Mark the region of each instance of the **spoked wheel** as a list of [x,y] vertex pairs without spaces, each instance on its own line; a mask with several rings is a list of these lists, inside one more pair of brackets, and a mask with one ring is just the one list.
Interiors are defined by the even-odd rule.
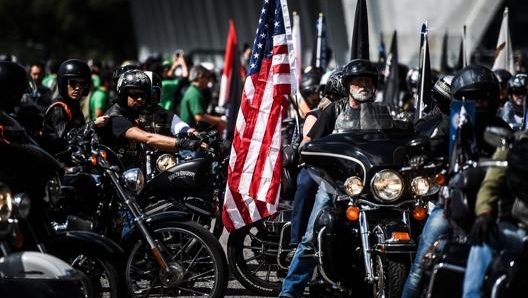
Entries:
[[160,246],[164,257],[168,264],[168,270],[161,270],[159,264],[154,260],[150,247],[139,237],[130,248],[126,267],[126,282],[132,297],[171,297],[190,296],[213,297],[223,297],[227,287],[228,277],[228,271],[227,262],[222,247],[216,238],[202,226],[193,221],[183,222],[165,221],[151,224],[151,235]]
[[280,291],[282,285],[282,281],[287,273],[287,269],[282,268],[278,265],[277,258],[280,233],[269,230],[265,225],[267,218],[251,224],[231,232],[228,239],[227,250],[230,268],[238,281],[246,288],[260,294],[267,295],[277,295]]

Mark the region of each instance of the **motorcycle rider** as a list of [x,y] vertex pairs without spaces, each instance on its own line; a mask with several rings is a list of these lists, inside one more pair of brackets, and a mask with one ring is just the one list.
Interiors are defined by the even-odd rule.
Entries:
[[[61,63],[58,70],[57,77],[59,92],[59,96],[54,103],[50,105],[45,113],[42,131],[42,137],[40,141],[41,147],[53,155],[66,150],[67,146],[67,134],[74,129],[78,129],[86,122],[80,106],[80,102],[81,98],[88,95],[90,86],[91,71],[86,62],[78,59],[70,59]],[[95,122],[96,125],[102,125],[107,119],[99,117]]]
[[140,124],[149,132],[161,134],[169,136],[175,136],[179,134],[186,133],[191,134],[197,131],[193,128],[190,128],[189,125],[182,120],[174,113],[160,106],[160,101],[162,93],[162,82],[161,78],[157,73],[150,71],[145,71],[151,80],[152,86],[151,99],[147,104],[140,116]]
[[[312,209],[314,200],[318,187],[317,183],[309,176],[306,168],[301,168],[297,177],[296,189],[293,201],[291,224],[290,246],[292,249],[287,257],[290,261],[295,253],[296,248],[305,232],[308,219]],[[311,140],[307,135],[323,109],[324,109],[332,102],[347,96],[342,84],[342,69],[336,69],[329,76],[322,92],[323,99],[321,100],[316,108],[307,113],[303,126],[303,138],[300,142],[303,144]]]
[[[342,73],[342,82],[344,87],[347,88],[348,97],[344,97],[331,103],[328,107],[321,111],[320,115],[307,135],[311,140],[331,134],[339,123],[337,121],[347,120],[339,115],[347,113],[351,108],[358,112],[353,114],[356,118],[347,119],[353,121],[358,119],[363,105],[368,110],[368,106],[373,101],[378,81],[378,73],[376,68],[369,60],[361,59],[354,59],[344,66]],[[312,242],[314,222],[319,211],[331,203],[331,199],[326,190],[324,181],[319,187],[316,195],[314,204],[309,218],[306,230],[301,242],[298,246],[294,256],[290,264],[287,276],[284,280],[279,297],[283,297],[294,298],[301,297],[305,287],[311,278],[316,265],[316,260],[312,255],[314,250]],[[385,108],[385,113],[390,117],[389,111]]]
[[103,143],[111,147],[118,155],[126,168],[134,167],[140,164],[140,156],[138,156],[139,144],[140,143],[166,151],[172,152],[183,149],[190,149],[194,150],[199,148],[201,144],[199,140],[180,139],[155,133],[151,133],[142,129],[139,124],[139,118],[141,113],[145,108],[151,97],[152,90],[151,85],[151,81],[147,74],[140,70],[134,69],[125,72],[120,76],[117,85],[117,102],[110,107],[105,114],[109,117],[108,123],[98,129]]
[[515,175],[507,175],[507,168],[497,167],[491,167],[486,171],[486,175],[480,186],[475,207],[476,218],[469,235],[471,246],[464,277],[463,292],[463,297],[467,298],[474,297],[481,297],[484,277],[495,253],[503,249],[507,249],[512,252],[521,252],[523,248],[523,238],[526,234],[526,230],[519,227],[519,223],[525,224],[528,208],[522,196],[515,197],[514,194],[525,193],[526,183],[522,177],[526,177],[527,170],[524,166],[528,145],[528,132],[523,131],[518,142],[512,149],[504,148],[498,148],[493,157],[494,160],[508,160],[509,171],[516,173]]
[[[483,140],[484,129],[488,126],[497,126],[509,129],[509,126],[500,118],[495,115],[498,107],[499,86],[498,81],[495,75],[489,68],[478,65],[470,65],[457,72],[452,80],[450,93],[452,98],[475,102],[476,110],[474,129],[476,144],[477,157],[486,158],[490,158],[495,150]],[[423,272],[421,265],[421,260],[426,251],[428,251],[435,241],[448,235],[450,228],[449,224],[443,212],[444,201],[442,195],[439,201],[430,213],[422,232],[414,263],[403,290],[402,298],[413,297],[417,297],[420,295]]]
[[517,74],[514,76],[512,76],[508,82],[507,88],[510,98],[505,102],[503,107],[500,113],[501,118],[513,127],[515,128],[519,128],[522,126],[525,115],[525,102],[528,91],[528,85],[527,78],[526,74]]

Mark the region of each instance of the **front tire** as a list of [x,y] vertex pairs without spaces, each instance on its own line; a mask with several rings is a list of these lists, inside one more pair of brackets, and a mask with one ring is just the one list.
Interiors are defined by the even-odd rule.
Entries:
[[161,248],[164,257],[176,274],[166,277],[152,257],[151,250],[143,239],[138,235],[134,235],[133,245],[129,249],[125,275],[128,288],[132,297],[147,297],[151,295],[166,297],[193,296],[223,297],[228,284],[228,269],[225,254],[219,242],[207,229],[195,222],[191,221],[180,222],[176,221],[163,221],[151,223],[151,235]]
[[267,230],[264,224],[266,218],[231,232],[228,239],[227,250],[230,268],[237,280],[247,289],[263,295],[278,295],[282,286],[282,281],[287,272],[286,269],[281,269],[277,263],[278,245],[280,235]]
[[374,283],[373,288],[373,298],[397,298],[401,297],[404,283],[409,272],[410,256],[408,257],[400,255],[375,255],[373,260],[376,274],[378,278]]

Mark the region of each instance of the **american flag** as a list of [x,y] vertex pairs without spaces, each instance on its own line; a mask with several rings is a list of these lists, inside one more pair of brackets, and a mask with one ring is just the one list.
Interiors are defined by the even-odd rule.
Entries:
[[247,67],[247,75],[241,99],[241,105],[238,113],[231,151],[227,185],[223,209],[222,219],[226,230],[230,232],[276,212],[278,205],[280,190],[280,174],[282,162],[281,139],[281,124],[286,112],[288,102],[287,98],[292,92],[292,80],[294,84],[295,76],[291,73],[294,68],[293,49],[291,38],[291,28],[286,0],[265,0],[261,12],[253,46],[250,61]]

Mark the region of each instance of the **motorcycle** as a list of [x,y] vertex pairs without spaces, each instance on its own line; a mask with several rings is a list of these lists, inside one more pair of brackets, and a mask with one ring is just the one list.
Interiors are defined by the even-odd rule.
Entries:
[[216,238],[201,225],[191,220],[191,215],[182,211],[162,211],[156,210],[144,211],[137,202],[137,196],[142,192],[144,185],[144,176],[139,167],[123,171],[119,165],[111,162],[118,160],[114,152],[109,148],[99,143],[97,134],[92,124],[88,124],[78,133],[73,135],[71,142],[72,162],[78,165],[72,175],[84,178],[79,180],[99,192],[91,201],[91,209],[76,214],[85,221],[90,230],[109,237],[118,243],[124,250],[125,261],[124,270],[126,285],[131,296],[136,297],[144,297],[154,295],[161,295],[165,297],[172,297],[184,295],[197,296],[223,297],[228,282],[227,262],[222,247]]
[[347,128],[309,143],[301,150],[301,157],[314,180],[327,186],[327,192],[332,195],[332,205],[320,211],[314,226],[314,245],[318,276],[310,285],[311,296],[340,295],[346,297],[359,294],[369,297],[400,297],[403,284],[410,268],[418,237],[427,214],[427,201],[433,198],[440,188],[434,178],[444,169],[444,160],[429,157],[429,139],[419,135],[383,114],[365,113],[356,124],[361,128]]
[[[448,206],[447,212],[453,231],[447,238],[438,240],[424,257],[423,264],[426,280],[422,293],[422,297],[442,297],[461,296],[468,255],[471,245],[467,240],[467,236],[474,218],[475,192],[483,177],[483,171],[490,167],[507,168],[507,175],[515,175],[507,161],[488,160],[482,159],[477,161],[461,159],[457,166],[457,170],[453,175],[449,184],[450,188],[446,194]],[[523,278],[526,274],[526,269],[528,265],[526,257],[527,253],[526,249],[520,253],[515,253],[506,249],[498,252],[486,274],[483,287],[483,297],[511,297],[517,295],[520,290],[524,289],[526,284]],[[516,144],[517,140],[510,131],[503,128],[490,127],[485,130],[484,137],[486,141],[496,147],[512,148]],[[522,194],[517,194],[510,187],[510,189],[517,198]]]
[[19,140],[16,138],[25,139],[25,133],[12,118],[8,117],[0,111],[0,160],[2,167],[0,173],[0,297],[34,297],[38,293],[39,297],[74,297],[85,298],[94,297],[88,277],[65,262],[49,254],[22,250],[25,239],[20,228],[20,222],[29,216],[31,209],[32,197],[16,184],[11,184],[14,180],[11,172],[6,171],[12,168],[14,159],[22,156],[18,150],[13,150],[13,142]]
[[[171,153],[158,151],[152,148],[144,148],[146,176],[147,180],[142,191],[138,196],[138,202],[147,210],[169,211],[174,210],[184,211],[192,214],[192,219],[210,229],[218,239],[223,231],[223,225],[221,220],[220,207],[223,201],[227,178],[227,168],[229,160],[229,146],[221,137],[220,133],[216,130],[200,133],[199,139],[208,145],[208,150],[203,150]],[[180,139],[189,137],[180,135]]]
[[[24,241],[12,250],[19,252],[33,250],[52,255],[61,259],[87,275],[91,283],[95,296],[102,296],[119,297],[123,295],[122,289],[123,277],[118,271],[120,256],[122,252],[119,246],[109,239],[93,232],[73,231],[62,231],[54,229],[50,216],[50,211],[62,195],[61,188],[61,178],[64,172],[63,166],[54,158],[39,147],[30,142],[19,142],[13,138],[10,143],[3,143],[0,149],[1,154],[0,161],[3,166],[0,172],[0,177],[14,192],[24,194],[29,198],[32,207],[27,215],[18,219],[18,226]],[[24,135],[22,131],[16,134]]]

